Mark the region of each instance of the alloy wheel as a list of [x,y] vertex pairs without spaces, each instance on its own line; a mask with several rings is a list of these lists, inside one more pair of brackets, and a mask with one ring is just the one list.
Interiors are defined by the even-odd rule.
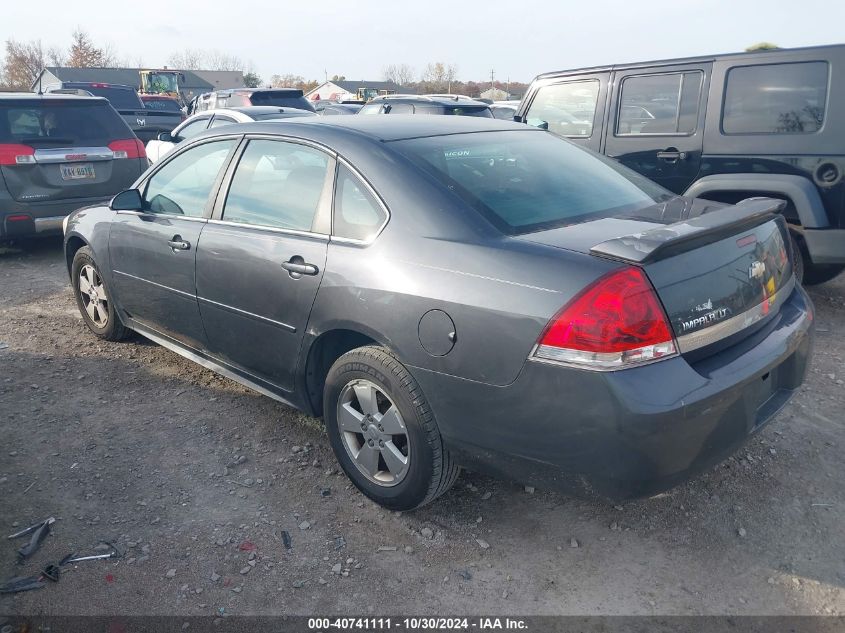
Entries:
[[337,406],[337,419],[343,445],[351,460],[362,474],[373,483],[387,487],[398,485],[407,474],[410,461],[410,444],[406,426],[401,414],[389,396],[379,387],[368,380],[358,379],[348,383],[341,392]]
[[94,325],[101,329],[107,327],[109,318],[108,311],[108,300],[102,280],[97,270],[91,264],[86,264],[79,270],[79,292],[85,311]]

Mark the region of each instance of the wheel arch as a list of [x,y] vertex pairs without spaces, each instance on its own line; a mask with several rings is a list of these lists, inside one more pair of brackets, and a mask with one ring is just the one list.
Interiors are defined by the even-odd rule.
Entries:
[[314,417],[323,417],[323,391],[326,378],[331,367],[338,358],[347,352],[360,347],[375,345],[391,348],[379,334],[364,326],[357,324],[343,324],[324,331],[316,335],[304,349],[300,382],[303,394],[302,403]]
[[[830,225],[823,203],[814,183],[801,176],[781,174],[720,174],[707,176],[696,181],[685,191],[684,195],[693,198],[701,197],[719,199],[719,195],[732,194],[744,197],[759,195],[785,198],[791,207],[787,212],[793,209],[797,220],[803,228],[824,228]],[[728,202],[732,200],[721,200]]]
[[68,274],[71,275],[73,260],[77,252],[82,248],[88,246],[90,247],[90,244],[77,234],[72,234],[66,238],[64,250],[65,250],[65,257]]

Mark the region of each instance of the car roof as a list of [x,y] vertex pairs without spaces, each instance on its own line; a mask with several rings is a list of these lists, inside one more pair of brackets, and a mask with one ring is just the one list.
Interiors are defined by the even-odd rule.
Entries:
[[124,84],[84,81],[63,81],[59,82],[63,87],[72,86],[92,86],[102,88],[136,91],[134,87]]
[[41,100],[48,101],[78,101],[83,102],[87,101],[108,102],[104,97],[83,95],[59,94],[44,93],[16,92],[10,92],[8,93],[0,92],[0,100],[17,101],[37,101]]
[[467,106],[487,107],[489,104],[461,95],[448,96],[444,95],[381,95],[373,98],[369,103],[398,102],[430,103],[447,107],[456,106],[462,107]]
[[684,63],[697,63],[710,62],[728,58],[758,60],[768,57],[774,57],[801,52],[824,51],[828,50],[845,49],[845,45],[841,44],[805,47],[768,49],[750,51],[697,56],[693,57],[656,60],[590,67],[565,69],[543,73],[536,76],[535,80],[555,77],[560,75],[605,72],[616,70],[621,70],[652,66],[666,66]]
[[289,119],[262,121],[241,125],[233,125],[215,128],[204,133],[203,136],[237,133],[265,133],[296,136],[303,138],[325,137],[329,133],[347,136],[363,136],[376,141],[391,141],[403,139],[493,131],[522,131],[543,132],[538,128],[534,128],[523,124],[489,118],[476,117],[400,115],[380,116],[355,115],[343,117],[300,117]]

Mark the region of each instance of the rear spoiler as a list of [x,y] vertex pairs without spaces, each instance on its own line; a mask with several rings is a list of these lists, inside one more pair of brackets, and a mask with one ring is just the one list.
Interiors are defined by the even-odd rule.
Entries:
[[786,201],[769,198],[754,197],[743,200],[734,205],[703,214],[687,220],[662,226],[643,232],[615,238],[600,243],[590,248],[590,253],[595,255],[637,264],[643,264],[662,259],[676,253],[690,250],[719,240],[723,238],[760,225],[771,219],[783,210],[786,205]]

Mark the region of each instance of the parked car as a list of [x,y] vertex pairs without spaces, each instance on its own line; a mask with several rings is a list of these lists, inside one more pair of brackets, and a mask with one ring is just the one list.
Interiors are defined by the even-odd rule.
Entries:
[[519,101],[502,101],[500,102],[495,102],[489,105],[494,118],[511,121],[518,110]]
[[555,136],[520,124],[470,117],[356,117],[236,124],[208,131],[185,142],[110,203],[71,215],[64,244],[74,293],[86,326],[99,338],[119,341],[130,329],[258,391],[324,419],[329,439],[343,470],[363,493],[389,508],[408,511],[446,492],[463,466],[565,489],[588,490],[615,498],[656,493],[678,483],[732,453],[783,407],[804,379],[813,336],[812,304],[792,274],[787,229],[776,199],[751,199],[732,206],[680,197],[624,167]]
[[61,231],[62,220],[72,210],[85,205],[102,203],[134,182],[147,167],[143,146],[106,99],[67,95],[38,95],[31,93],[0,93],[0,241]]
[[457,95],[447,96],[396,95],[391,95],[375,97],[359,110],[358,115],[392,114],[459,115],[492,118],[492,114],[487,104]]
[[579,144],[612,157],[676,193],[731,203],[754,195],[775,197],[786,201],[784,213],[799,251],[798,273],[806,284],[826,282],[845,268],[845,76],[837,70],[845,61],[845,45],[773,50],[553,72],[538,76],[532,83],[517,113],[519,120],[566,137]]
[[93,95],[106,98],[112,106],[121,116],[136,136],[144,142],[154,138],[162,131],[170,130],[181,121],[181,112],[175,112],[147,109],[134,88],[127,85],[90,82],[70,82],[66,81],[46,86],[45,92],[62,94],[70,90],[83,90]]
[[335,103],[330,102],[321,104],[318,106],[315,104],[317,114],[325,116],[342,115],[353,115],[358,113],[363,106],[363,104],[344,103]]
[[272,106],[252,106],[248,107],[221,109],[200,113],[190,117],[170,132],[164,132],[159,134],[158,138],[147,143],[146,150],[147,156],[151,164],[156,162],[178,144],[199,134],[207,129],[235,123],[303,117],[312,117],[316,114],[310,111]]
[[310,111],[314,113],[314,107],[310,101],[304,97],[302,90],[289,88],[258,89],[246,88],[220,90],[200,95],[192,101],[193,109],[189,110],[190,115],[201,111],[225,108],[229,109],[237,107],[260,106],[276,106]]
[[178,115],[183,122],[187,118],[178,100],[172,97],[160,95],[140,95],[140,99],[144,105],[145,109],[160,112],[160,111],[172,113]]

